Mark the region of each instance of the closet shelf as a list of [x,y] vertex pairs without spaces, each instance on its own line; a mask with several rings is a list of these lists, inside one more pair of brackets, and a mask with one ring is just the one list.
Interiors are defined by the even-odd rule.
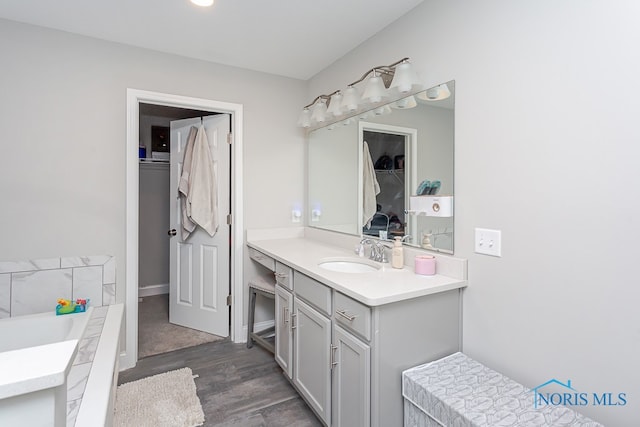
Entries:
[[405,169],[375,169],[375,172],[378,173],[386,173],[390,174],[395,173],[404,173]]
[[161,159],[144,158],[140,158],[139,161],[142,164],[169,164],[170,162],[169,160]]

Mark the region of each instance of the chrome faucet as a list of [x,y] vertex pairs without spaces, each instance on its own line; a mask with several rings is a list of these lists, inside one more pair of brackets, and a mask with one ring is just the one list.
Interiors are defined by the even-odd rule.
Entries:
[[384,244],[380,241],[373,240],[369,238],[363,238],[355,249],[355,253],[361,256],[364,256],[365,245],[370,245],[370,250],[369,259],[378,262],[387,263],[388,259],[384,248],[392,249],[392,247]]
[[367,238],[362,238],[359,244],[360,245],[357,245],[355,249],[355,253],[360,256],[363,257],[365,252],[365,244],[369,244],[373,249],[373,243],[371,239]]
[[388,260],[385,249],[392,249],[392,247],[385,244],[380,241],[376,242],[373,242],[371,246],[371,252],[370,259],[379,262],[387,264]]

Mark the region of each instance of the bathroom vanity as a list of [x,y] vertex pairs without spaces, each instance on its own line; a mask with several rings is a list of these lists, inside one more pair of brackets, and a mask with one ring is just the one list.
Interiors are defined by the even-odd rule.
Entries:
[[275,319],[276,333],[276,360],[299,393],[327,426],[401,426],[403,422],[401,376],[402,370],[460,351],[460,314],[461,288],[466,286],[466,261],[450,257],[440,257],[441,270],[459,271],[458,277],[415,275],[411,266],[399,270],[378,262],[372,272],[348,272],[327,270],[319,265],[326,261],[350,262],[367,261],[354,255],[352,250],[303,235],[294,238],[276,239],[255,238],[248,232],[249,257],[274,273],[277,282]]

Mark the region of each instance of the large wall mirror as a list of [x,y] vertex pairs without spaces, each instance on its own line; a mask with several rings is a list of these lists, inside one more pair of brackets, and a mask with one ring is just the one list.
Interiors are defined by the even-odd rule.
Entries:
[[[455,85],[453,80],[439,86],[359,114],[353,117],[310,131],[308,138],[308,226],[350,234],[390,239],[402,235],[406,244],[440,252],[453,253],[454,220],[453,215],[454,175],[454,107]],[[437,212],[416,211],[410,199],[419,194],[432,205],[433,200],[441,200],[452,205]],[[448,90],[451,95],[443,99],[439,95]]]

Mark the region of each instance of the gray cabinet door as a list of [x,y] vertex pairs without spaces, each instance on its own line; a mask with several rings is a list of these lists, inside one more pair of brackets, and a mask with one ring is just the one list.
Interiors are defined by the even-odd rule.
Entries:
[[335,355],[334,355],[332,404],[333,408],[333,427],[347,427],[370,426],[370,347],[339,326],[334,325],[334,337]]
[[331,375],[330,365],[331,323],[329,319],[296,297],[294,303],[294,314],[292,326],[294,330],[294,384],[319,417],[329,426],[331,425]]
[[292,379],[292,355],[293,331],[291,328],[291,314],[293,311],[293,295],[280,285],[277,285],[275,299],[275,359],[289,378]]

